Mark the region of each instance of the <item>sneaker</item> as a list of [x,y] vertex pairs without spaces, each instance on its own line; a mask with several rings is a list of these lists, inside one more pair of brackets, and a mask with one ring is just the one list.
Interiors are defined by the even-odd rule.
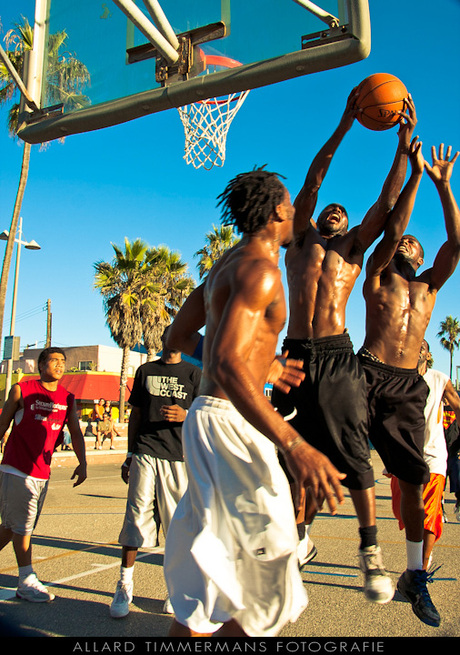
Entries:
[[110,607],[110,615],[114,618],[123,618],[129,614],[129,606],[133,598],[133,584],[123,584],[118,580],[116,592]]
[[431,600],[427,587],[427,572],[423,570],[406,570],[400,577],[397,584],[397,589],[402,596],[411,603],[413,612],[421,621],[430,626],[437,627],[440,625],[440,616]]
[[394,587],[392,582],[383,565],[381,550],[379,546],[374,545],[360,550],[358,554],[360,567],[365,576],[364,589],[365,597],[370,601],[382,604],[388,603],[392,600],[394,593]]
[[307,534],[299,543],[297,547],[297,554],[299,562],[299,570],[302,570],[305,565],[316,557],[317,553],[317,549]]
[[169,596],[168,596],[165,601],[163,607],[163,613],[166,614],[174,615],[174,610],[171,603]]
[[427,582],[431,584],[434,580],[434,574],[443,566],[441,565],[443,564],[436,566],[436,564],[432,562],[432,556],[430,556],[427,569]]
[[35,574],[27,576],[27,578],[18,584],[16,595],[18,598],[32,602],[49,602],[54,601],[55,595],[48,591],[48,590],[38,579]]

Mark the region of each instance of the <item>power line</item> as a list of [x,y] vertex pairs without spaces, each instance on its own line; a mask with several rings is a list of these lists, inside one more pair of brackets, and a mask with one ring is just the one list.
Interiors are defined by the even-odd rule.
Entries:
[[37,315],[44,312],[47,308],[46,303],[45,305],[41,305],[30,309],[23,312],[16,317],[16,322],[22,321]]

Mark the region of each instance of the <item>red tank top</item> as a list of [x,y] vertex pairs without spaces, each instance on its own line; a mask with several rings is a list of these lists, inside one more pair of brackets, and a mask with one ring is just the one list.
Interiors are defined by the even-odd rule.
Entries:
[[19,382],[24,402],[24,411],[20,410],[16,413],[12,430],[6,444],[2,464],[9,465],[28,475],[42,479],[48,479],[50,475],[50,468],[52,456],[74,402],[74,395],[59,385],[56,391],[46,390],[39,380],[29,380],[24,382]]

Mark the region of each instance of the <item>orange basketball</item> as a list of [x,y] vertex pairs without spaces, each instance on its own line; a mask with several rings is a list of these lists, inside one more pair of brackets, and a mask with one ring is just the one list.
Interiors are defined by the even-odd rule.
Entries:
[[369,129],[379,131],[389,129],[400,123],[401,118],[397,112],[404,110],[404,99],[408,97],[408,92],[404,84],[396,77],[390,74],[384,73],[377,73],[368,77],[362,81],[358,88],[359,94],[356,103],[357,107],[361,110],[357,116],[358,121],[364,126]]

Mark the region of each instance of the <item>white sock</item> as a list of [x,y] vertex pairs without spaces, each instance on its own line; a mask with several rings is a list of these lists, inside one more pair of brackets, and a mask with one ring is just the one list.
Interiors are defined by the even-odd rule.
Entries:
[[132,583],[133,580],[134,566],[130,567],[125,567],[121,566],[120,569],[120,579],[123,585],[124,584],[128,584]]
[[407,568],[410,570],[423,570],[423,541],[417,542],[412,542],[406,539]]
[[20,567],[18,568],[19,574],[19,581],[22,582],[30,575],[34,574],[33,568],[32,565],[26,565],[28,566]]

